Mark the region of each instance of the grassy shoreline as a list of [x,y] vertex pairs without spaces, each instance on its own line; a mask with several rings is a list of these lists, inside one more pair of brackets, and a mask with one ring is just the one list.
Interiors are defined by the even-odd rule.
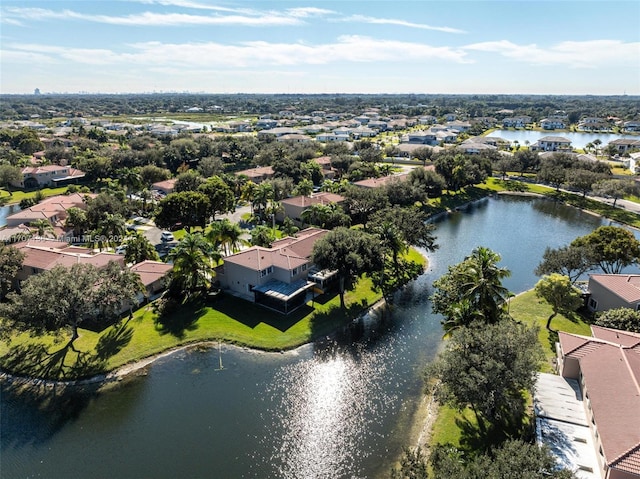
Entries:
[[[132,318],[98,332],[85,329],[80,329],[80,337],[69,345],[70,333],[32,337],[27,333],[17,333],[0,343],[0,372],[19,377],[57,381],[73,381],[105,375],[139,362],[177,348],[211,342],[221,342],[262,351],[286,351],[330,336],[351,323],[353,319],[361,315],[380,302],[382,295],[372,290],[372,281],[364,276],[354,290],[345,293],[346,310],[340,309],[338,294],[320,296],[289,315],[285,316],[232,296],[224,296],[211,305],[203,303],[186,305],[162,322],[148,304],[134,313]],[[426,258],[417,250],[411,249],[408,258],[426,265]]]

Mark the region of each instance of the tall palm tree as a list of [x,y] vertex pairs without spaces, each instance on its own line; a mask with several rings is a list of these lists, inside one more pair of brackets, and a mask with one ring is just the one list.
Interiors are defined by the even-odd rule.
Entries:
[[219,253],[210,242],[199,233],[187,233],[169,255],[169,259],[173,262],[172,278],[170,287],[173,291],[182,293],[188,298],[201,291],[210,287],[212,280],[215,276],[215,267],[221,258]]
[[392,261],[396,274],[398,273],[399,267],[399,260],[398,262],[399,255],[405,253],[408,249],[407,245],[401,233],[395,224],[390,221],[385,221],[376,228],[376,233],[380,239],[381,246],[385,252],[391,255]]
[[240,247],[248,242],[242,239],[242,236],[246,231],[237,224],[232,222],[229,219],[225,218],[220,221],[216,221],[211,224],[211,228],[206,235],[206,239],[217,248],[222,246],[224,250],[225,256],[239,251]]
[[508,289],[502,285],[502,279],[510,276],[510,271],[497,265],[501,258],[499,254],[486,247],[477,247],[465,261],[462,276],[463,299],[467,299],[477,311],[483,320],[488,323],[493,323],[499,320],[506,307],[510,293]]

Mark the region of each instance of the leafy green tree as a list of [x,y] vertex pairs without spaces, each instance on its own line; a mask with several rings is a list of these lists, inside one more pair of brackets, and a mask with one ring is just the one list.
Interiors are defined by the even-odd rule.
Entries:
[[208,197],[201,192],[185,191],[180,193],[172,193],[168,195],[159,202],[155,222],[158,227],[164,229],[172,229],[177,225],[181,225],[188,230],[194,227],[205,227],[210,216],[211,207]]
[[633,332],[640,333],[640,312],[629,308],[616,308],[598,313],[595,324],[599,326]]
[[193,170],[189,170],[185,172],[180,174],[176,177],[176,181],[174,187],[174,192],[178,193],[186,191],[196,191],[200,188],[198,187],[203,184],[205,180],[197,171]]
[[144,184],[150,186],[151,184],[167,180],[171,177],[171,172],[167,169],[159,167],[155,165],[150,164],[142,167],[141,168],[139,173],[140,177]]
[[86,231],[88,224],[87,216],[86,211],[80,208],[76,207],[70,207],[66,212],[67,216],[65,220],[65,227],[73,229],[75,236],[80,236]]
[[593,268],[587,247],[571,246],[565,246],[557,249],[547,247],[543,255],[543,260],[536,268],[534,272],[537,276],[541,276],[556,273],[569,277],[570,281],[574,283],[584,274]]
[[9,185],[14,184],[20,184],[23,179],[22,170],[18,167],[7,164],[0,164],[0,187],[10,190],[9,191],[10,196],[12,196],[12,191],[9,187]]
[[370,217],[373,213],[386,207],[389,205],[388,199],[383,189],[379,188],[361,188],[356,186],[352,186],[345,191],[344,196],[346,197],[345,208],[346,211],[352,219],[353,224],[362,224],[366,227]]
[[424,193],[429,198],[435,198],[441,196],[446,186],[446,182],[442,175],[433,170],[429,170],[419,167],[411,170],[407,181]]
[[428,368],[425,375],[428,386],[437,385],[434,392],[438,400],[461,410],[469,407],[474,412],[481,436],[486,437],[488,430],[492,427],[495,431],[520,430],[524,419],[526,406],[523,392],[531,390],[534,384],[542,354],[537,338],[537,331],[522,324],[504,319],[493,324],[475,323],[471,326],[459,329],[452,336],[445,349]]
[[125,239],[126,248],[125,253],[125,262],[129,264],[136,264],[146,260],[159,261],[159,256],[155,248],[145,236],[137,231],[135,231],[128,234]]
[[532,171],[536,170],[539,166],[540,162],[540,158],[537,153],[528,149],[525,150],[521,149],[514,154],[514,160],[517,162],[519,171],[523,173],[527,171]]
[[314,185],[312,181],[308,179],[302,179],[297,185],[294,190],[295,195],[309,196],[313,193],[313,189]]
[[607,179],[603,179],[594,184],[593,190],[594,194],[598,196],[610,197],[614,199],[613,206],[615,207],[618,200],[629,195],[636,195],[638,192],[638,187],[634,180]]
[[365,273],[371,273],[380,271],[383,265],[382,258],[383,257],[378,239],[374,236],[360,230],[353,230],[341,227],[331,231],[315,243],[313,250],[313,263],[322,269],[334,270],[338,272],[340,301],[341,307],[345,309],[344,294],[346,290],[351,290],[360,276]]
[[21,292],[8,294],[9,303],[3,304],[2,313],[12,321],[14,327],[38,333],[70,329],[72,333],[71,343],[79,337],[78,330],[85,322],[97,319],[111,321],[117,319],[123,306],[137,302],[137,293],[145,291],[138,275],[121,266],[116,262],[111,262],[104,268],[100,269],[90,264],[76,263],[69,268],[58,266],[30,277],[22,283]]
[[579,169],[572,171],[570,175],[567,175],[567,185],[571,188],[577,190],[582,193],[583,199],[587,193],[591,192],[598,180],[602,178],[602,174],[597,173],[589,170]]
[[220,175],[224,172],[224,162],[220,158],[212,157],[205,157],[200,160],[197,167],[197,171],[205,178],[208,178],[213,176]]
[[390,479],[428,479],[428,471],[427,458],[420,447],[413,449],[405,449],[401,460],[399,469],[392,469]]
[[435,228],[433,224],[427,222],[427,213],[416,207],[403,208],[396,206],[380,210],[372,215],[370,221],[374,228],[378,225],[387,221],[393,223],[400,232],[404,240],[408,245],[426,249],[428,251],[433,251],[437,249],[436,240],[434,233]]
[[209,288],[215,275],[215,268],[220,259],[220,254],[208,240],[199,233],[187,233],[174,249],[169,254],[169,258],[173,263],[173,267],[169,289],[174,296],[184,295],[188,300]]
[[624,267],[636,264],[640,261],[640,243],[630,231],[622,227],[610,226],[601,226],[591,233],[578,238],[571,243],[571,246],[586,247],[591,264],[599,267],[607,274],[619,274]]
[[13,289],[14,282],[17,274],[22,267],[25,256],[23,252],[13,247],[4,245],[0,245],[0,299],[5,297],[9,291]]
[[198,187],[198,191],[206,195],[209,201],[210,208],[209,211],[211,217],[215,219],[216,214],[222,214],[234,211],[236,203],[234,194],[231,188],[218,176],[213,176],[208,179]]
[[548,448],[513,438],[505,442],[498,447],[485,453],[475,455],[465,456],[461,450],[445,445],[438,445],[433,448],[430,458],[434,479],[504,479],[508,478],[529,479],[575,479],[576,477],[572,472],[565,469],[558,469],[556,459]]
[[553,273],[542,277],[535,286],[535,290],[536,296],[544,300],[551,306],[553,311],[547,320],[546,327],[549,331],[552,331],[550,326],[553,318],[560,312],[572,312],[582,305],[581,293],[578,289],[574,287],[569,277],[557,273]]

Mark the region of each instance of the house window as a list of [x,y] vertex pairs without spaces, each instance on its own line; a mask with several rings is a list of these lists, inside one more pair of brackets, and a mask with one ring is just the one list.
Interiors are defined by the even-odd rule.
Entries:
[[272,273],[273,271],[273,267],[271,266],[268,267],[260,271],[260,276],[261,278],[266,276]]
[[593,310],[597,310],[598,304],[597,300],[590,298],[589,301],[589,307]]
[[[301,267],[301,271],[305,271],[307,269],[307,265],[305,264],[304,263]],[[639,305],[640,307],[640,304]]]
[[298,272],[298,268],[296,267],[291,270],[291,276],[294,277]]

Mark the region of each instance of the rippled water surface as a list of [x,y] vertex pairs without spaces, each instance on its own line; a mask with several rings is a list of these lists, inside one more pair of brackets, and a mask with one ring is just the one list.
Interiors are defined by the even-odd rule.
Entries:
[[421,390],[420,371],[439,349],[441,334],[439,318],[431,314],[427,298],[431,282],[481,244],[502,254],[502,265],[513,271],[506,284],[515,293],[531,288],[537,282],[533,272],[546,246],[558,247],[604,223],[600,219],[551,202],[520,198],[489,199],[437,223],[438,251],[430,255],[430,270],[398,296],[394,310],[354,324],[332,339],[282,354],[255,353],[230,346],[176,353],[153,364],[144,376],[130,379],[117,389],[99,394],[90,388],[81,393],[57,395],[50,403],[36,398],[27,391],[16,391],[4,383],[0,400],[0,477],[5,478],[275,478],[372,478],[384,476],[402,449]]

